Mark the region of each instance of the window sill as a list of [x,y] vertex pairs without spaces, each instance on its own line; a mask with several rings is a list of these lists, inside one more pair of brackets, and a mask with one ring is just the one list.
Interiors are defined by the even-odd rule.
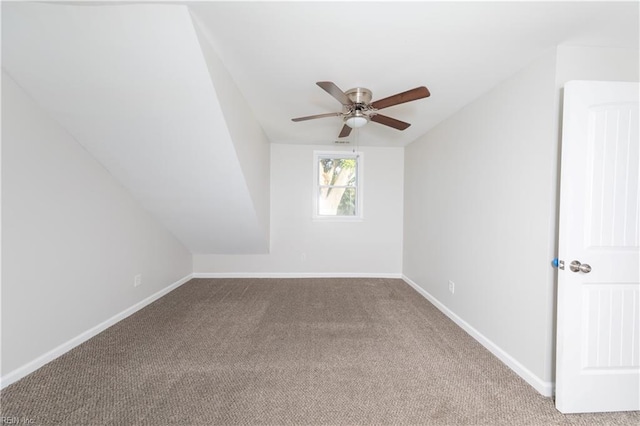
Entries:
[[365,220],[360,216],[356,217],[340,216],[313,216],[312,219],[313,222],[362,222]]

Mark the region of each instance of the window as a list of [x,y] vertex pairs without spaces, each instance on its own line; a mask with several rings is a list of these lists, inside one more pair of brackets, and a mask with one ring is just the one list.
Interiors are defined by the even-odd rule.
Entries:
[[362,219],[362,192],[363,158],[362,153],[336,152],[314,152],[314,218],[319,219],[349,220]]

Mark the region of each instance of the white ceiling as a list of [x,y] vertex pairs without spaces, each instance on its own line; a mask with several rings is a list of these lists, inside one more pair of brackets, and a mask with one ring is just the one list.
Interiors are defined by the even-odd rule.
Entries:
[[402,146],[410,143],[446,118],[526,65],[547,50],[561,44],[638,48],[638,2],[395,2],[376,2],[222,2],[188,3],[193,16],[205,26],[211,35],[218,53],[271,141],[277,143],[333,143],[342,126],[339,116],[295,123],[289,120],[294,117],[340,111],[340,104],[316,85],[316,81],[331,80],[343,90],[355,87],[365,87],[373,91],[374,101],[424,84],[431,92],[431,97],[383,110],[384,114],[413,124],[402,132],[372,122],[351,135],[361,144]]
[[[265,180],[255,163],[268,164],[268,151],[254,149],[271,143],[333,144],[343,124],[338,117],[294,123],[290,118],[339,111],[341,105],[314,83],[330,79],[344,90],[361,86],[372,90],[374,101],[424,84],[431,90],[431,97],[384,109],[384,114],[413,124],[403,132],[371,122],[349,138],[360,145],[405,146],[554,46],[567,44],[639,49],[639,3],[583,2],[405,2],[135,2],[2,2],[2,69],[105,167],[151,212],[195,253],[264,253],[268,247],[268,197],[259,197]],[[245,152],[257,161],[248,163]]]
[[[415,140],[436,125],[550,49],[561,44],[632,48],[639,49],[639,1],[617,2],[606,1],[534,2],[509,1],[493,2],[421,1],[335,2],[285,1],[200,1],[66,2],[60,7],[75,6],[79,9],[121,8],[132,3],[171,8],[177,5],[186,5],[196,23],[205,32],[271,143],[327,144],[335,141],[342,126],[339,116],[295,123],[290,118],[339,111],[340,104],[316,85],[316,81],[331,80],[344,90],[355,87],[365,87],[373,91],[373,100],[379,99],[423,85],[431,91],[431,97],[385,109],[382,113],[413,124],[406,131],[400,131],[375,123],[353,132],[349,139],[363,145],[403,146]],[[177,79],[172,86],[192,86],[194,82]],[[117,26],[110,30],[118,33]]]

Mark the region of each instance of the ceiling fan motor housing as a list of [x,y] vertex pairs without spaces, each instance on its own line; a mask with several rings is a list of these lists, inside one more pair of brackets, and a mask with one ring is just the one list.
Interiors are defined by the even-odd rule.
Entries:
[[363,88],[353,88],[345,92],[346,96],[355,104],[369,104],[372,99],[372,93],[369,89]]
[[354,103],[351,105],[343,105],[343,113],[344,114],[343,120],[345,124],[353,128],[361,127],[370,120],[369,114],[370,108],[370,103],[372,99],[372,92],[367,88],[356,88],[350,89],[344,94]]

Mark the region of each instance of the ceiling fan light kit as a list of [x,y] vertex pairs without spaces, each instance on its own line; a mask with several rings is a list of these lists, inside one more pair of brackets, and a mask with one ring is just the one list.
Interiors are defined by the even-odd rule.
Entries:
[[316,84],[336,99],[342,104],[342,112],[320,114],[311,116],[299,117],[291,120],[295,122],[327,117],[341,116],[343,120],[344,124],[339,136],[340,138],[348,136],[353,128],[359,128],[371,121],[391,127],[400,130],[404,130],[410,126],[410,124],[378,113],[378,110],[403,103],[431,96],[428,90],[424,85],[405,92],[403,92],[371,103],[372,93],[369,89],[363,88],[354,88],[344,92],[334,83],[329,81],[316,82]]
[[363,126],[369,122],[369,117],[359,111],[355,111],[354,113],[344,118],[344,123],[351,128],[358,128]]

